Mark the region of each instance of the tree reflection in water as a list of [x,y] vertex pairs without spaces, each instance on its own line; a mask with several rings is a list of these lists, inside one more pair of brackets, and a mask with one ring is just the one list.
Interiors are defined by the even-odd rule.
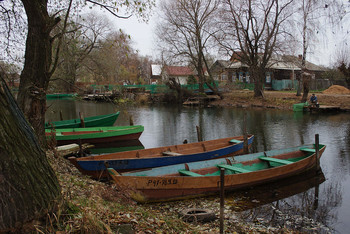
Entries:
[[326,181],[322,171],[318,172],[312,171],[300,175],[282,180],[262,186],[255,187],[248,190],[227,194],[226,200],[232,210],[238,212],[239,217],[249,222],[260,223],[265,226],[282,227],[290,228],[294,230],[303,232],[314,231],[320,233],[325,232],[329,232],[331,228],[326,224],[331,224],[337,221],[337,215],[332,213],[332,208],[340,204],[342,200],[340,186],[336,184],[333,184],[321,191],[322,197],[319,196],[319,185]]

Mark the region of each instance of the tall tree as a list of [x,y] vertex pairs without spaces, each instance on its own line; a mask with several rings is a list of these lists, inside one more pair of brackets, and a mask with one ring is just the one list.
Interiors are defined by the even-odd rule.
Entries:
[[22,225],[33,220],[40,218],[49,211],[53,211],[54,207],[60,196],[60,189],[58,181],[55,174],[49,164],[44,151],[41,148],[34,133],[7,87],[5,82],[1,76],[0,81],[0,173],[0,232],[12,232],[21,233],[25,230],[21,230]]
[[[74,87],[76,81],[79,77],[81,68],[91,52],[95,49],[98,49],[100,41],[102,41],[112,30],[110,26],[111,24],[107,17],[93,13],[79,18],[77,22],[70,22],[70,24],[67,28],[67,32],[63,36],[61,50],[61,55],[59,60],[59,64],[52,77],[50,88],[54,82],[57,91],[58,86],[62,87],[63,92],[72,92],[72,88]],[[58,31],[62,31],[60,27]]]
[[[64,25],[67,21],[73,4],[78,8],[81,0],[66,0],[66,2],[50,2],[47,0],[21,0],[25,11],[27,22],[27,34],[24,67],[21,74],[21,79],[18,96],[18,102],[25,115],[34,128],[37,135],[41,143],[45,144],[44,132],[44,128],[46,105],[46,93],[50,79],[57,66],[58,57],[61,43],[55,49],[54,54],[52,50],[53,42],[57,39],[61,40],[65,30],[57,35],[52,35],[53,30],[61,20],[58,14],[65,15]],[[99,0],[94,1],[90,0],[84,1],[95,6],[97,5],[118,16],[116,12],[122,7],[126,7],[129,12],[134,13],[144,18],[147,13],[147,9],[153,5],[153,1],[149,0],[119,1],[115,0],[111,1]],[[16,9],[12,8],[14,6],[19,7],[16,0],[12,0],[13,5],[9,7],[5,14]],[[57,6],[49,10],[49,6]]]
[[264,92],[263,87],[265,80],[265,74],[271,58],[279,49],[282,44],[281,42],[285,32],[283,24],[291,14],[289,7],[294,0],[269,0],[265,1],[245,0],[233,1],[235,0],[223,0],[220,14],[221,18],[220,26],[222,30],[218,38],[218,42],[225,51],[234,58],[247,65],[249,68],[250,77],[254,82],[254,97],[264,97]]
[[159,30],[157,33],[158,37],[164,46],[163,50],[167,51],[172,56],[183,61],[184,57],[196,70],[199,80],[199,90],[202,94],[204,91],[205,75],[205,70],[209,71],[209,65],[205,55],[208,53],[209,46],[216,29],[214,26],[215,21],[214,18],[218,8],[219,0],[179,0],[175,1],[163,1],[160,8],[162,10],[163,16],[157,27]]
[[[307,101],[309,91],[310,77],[311,77],[307,70],[306,66],[307,54],[313,50],[310,47],[319,33],[323,35],[325,33],[324,28],[324,24],[337,25],[342,19],[347,12],[344,10],[346,5],[337,0],[302,0],[300,1],[294,1],[294,7],[296,10],[296,23],[301,35],[302,54],[301,69],[302,72],[301,81],[299,77],[299,83],[296,96],[301,96],[301,91],[303,88],[303,93],[302,97],[301,102]],[[293,33],[295,33],[294,27],[293,29]],[[298,34],[295,35],[298,37]]]

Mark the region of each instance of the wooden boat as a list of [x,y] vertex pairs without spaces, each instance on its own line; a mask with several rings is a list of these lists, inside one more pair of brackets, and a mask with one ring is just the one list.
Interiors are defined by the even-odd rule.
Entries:
[[[235,190],[269,182],[284,178],[304,172],[316,166],[316,150],[313,144],[291,148],[275,150],[257,153],[219,159],[196,162],[156,168],[135,172],[128,172],[120,174],[112,168],[108,168],[108,171],[115,182],[123,192],[128,192],[133,199],[139,202],[146,202],[172,200],[188,198],[199,196],[208,195],[219,192],[220,176],[220,168],[224,168],[225,172],[224,181],[225,190]],[[319,145],[318,156],[319,158],[325,150],[325,145]]]
[[[193,162],[203,160],[208,160],[222,157],[238,155],[243,153],[244,136],[235,136],[237,137],[232,137],[186,144],[177,145],[131,151],[108,154],[95,156],[91,156],[79,158],[72,157],[68,159],[84,174],[92,176],[93,178],[100,179],[108,176],[106,165],[120,172],[141,169],[158,167],[183,163]],[[252,135],[248,135],[248,147],[251,146],[254,136]]]
[[57,145],[62,145],[74,143],[89,143],[93,144],[95,143],[112,142],[119,141],[134,140],[138,139],[144,130],[144,127],[140,125],[133,126],[117,126],[107,127],[85,128],[58,129],[53,130],[49,129],[46,129],[45,132],[47,138],[49,141],[53,135],[57,141]]
[[58,99],[71,99],[77,96],[77,94],[72,94],[60,93],[57,93],[53,94],[47,94],[46,97],[47,100]]
[[[118,117],[120,113],[119,110],[118,112],[110,114],[86,117],[83,119],[85,127],[96,127],[113,126]],[[73,119],[69,120],[65,120],[49,122],[45,123],[45,129],[56,128],[54,129],[67,128],[77,128],[82,127],[82,124],[81,119]]]

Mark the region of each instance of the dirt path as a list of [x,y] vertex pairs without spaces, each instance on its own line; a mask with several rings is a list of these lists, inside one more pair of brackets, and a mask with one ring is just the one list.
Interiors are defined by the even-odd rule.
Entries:
[[[254,94],[253,91],[239,90],[235,90],[224,94],[224,99],[211,102],[211,106],[222,106],[229,107],[227,106],[248,108],[250,107],[271,108],[280,109],[293,110],[293,104],[300,103],[301,96],[296,96],[296,92],[272,91],[264,91],[265,99],[259,98],[254,98]],[[341,110],[350,111],[350,94],[335,94],[315,93],[319,101],[320,105],[337,106],[341,108]]]

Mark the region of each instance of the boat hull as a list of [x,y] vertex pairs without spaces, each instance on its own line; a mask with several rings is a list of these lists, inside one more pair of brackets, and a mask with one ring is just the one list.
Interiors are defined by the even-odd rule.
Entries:
[[[174,171],[169,167],[165,167],[152,169],[150,173],[145,172],[123,173],[121,175],[110,169],[108,169],[113,179],[121,189],[128,191],[133,199],[139,202],[149,202],[173,200],[183,199],[214,194],[219,192],[220,175],[212,176],[182,176],[178,174],[169,174],[169,173],[185,169],[185,165],[177,165]],[[303,157],[304,158],[290,164],[272,167],[244,173],[232,174],[225,175],[225,190],[236,190],[266,183],[293,176],[312,169],[316,167],[316,153],[305,156],[306,152],[302,152],[296,149],[295,152],[291,151],[287,153],[273,155],[272,151],[264,152],[274,157],[281,159],[288,159],[288,157],[298,158]],[[258,154],[250,154],[247,161],[241,161],[239,164],[245,168],[249,168],[261,161],[258,157],[265,155],[257,153]],[[194,168],[199,167],[201,162],[186,165],[193,171],[198,173],[201,171],[210,170],[205,168],[197,169]],[[212,164],[207,160],[203,165],[227,164],[227,159],[220,160],[212,160]],[[235,160],[228,159],[232,165],[243,159],[246,155],[234,157]],[[319,158],[325,150],[325,145],[319,149]],[[151,175],[163,172],[162,171],[166,173],[163,175]],[[261,162],[263,165],[265,162]]]
[[[87,127],[102,127],[113,126],[118,117],[120,113],[119,111],[111,114],[95,116],[87,117],[84,118],[84,126]],[[45,123],[45,129],[49,129],[53,128],[57,129],[68,128],[78,128],[82,127],[81,119],[72,119],[70,120],[66,120],[49,122]]]
[[46,136],[49,141],[54,135],[58,145],[63,145],[75,143],[89,143],[93,144],[97,143],[106,143],[119,141],[138,140],[143,131],[144,127],[140,125],[136,125],[134,126],[120,126],[110,127],[88,128],[84,128],[62,129],[57,129],[51,132],[51,130],[46,130]]
[[[234,156],[244,153],[244,147],[243,136],[238,136],[236,137],[232,137],[200,142],[178,145],[162,147],[147,149],[95,156],[80,158],[71,157],[69,159],[83,174],[88,175],[96,179],[108,177],[107,167],[111,167],[119,172],[159,167],[183,163],[188,163],[197,161],[214,159],[222,157]],[[250,148],[254,138],[254,135],[248,135],[248,148]],[[175,153],[175,155],[166,156],[162,154],[165,152]],[[239,141],[235,143],[230,143],[230,139]],[[189,152],[186,155],[185,152]]]

